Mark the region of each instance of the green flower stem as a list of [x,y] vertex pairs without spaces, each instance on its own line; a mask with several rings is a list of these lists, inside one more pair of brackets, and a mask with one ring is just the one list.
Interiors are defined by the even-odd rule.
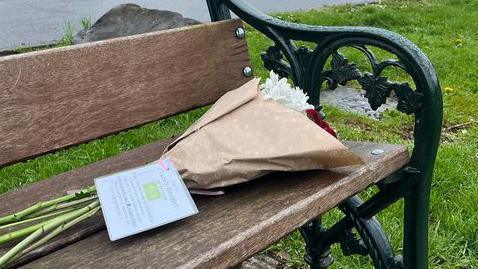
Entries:
[[59,226],[49,233],[44,237],[40,239],[32,245],[22,251],[19,257],[27,253],[44,244],[57,235],[73,226],[78,223],[84,220],[89,218],[95,214],[101,209],[99,205],[91,210],[84,214],[64,224]]
[[59,226],[72,220],[86,213],[96,207],[100,205],[98,200],[97,200],[85,207],[55,218],[49,221],[27,237],[20,242],[1,257],[0,258],[0,267],[4,267],[12,258],[16,256],[25,249],[31,244],[37,240],[43,235],[51,231]]
[[67,208],[71,207],[75,207],[80,204],[89,202],[97,198],[97,197],[98,196],[94,195],[90,197],[87,197],[69,202],[61,203],[50,206],[32,214],[28,215],[27,218],[35,217],[40,216],[47,213]]
[[[68,208],[61,210],[34,217],[31,216],[33,215],[29,215],[29,218],[16,222],[11,223],[1,226],[0,225],[0,230],[2,230],[13,227],[18,225],[25,224],[30,222],[37,221],[53,217],[64,214],[71,211],[82,208],[80,207],[70,207],[72,208]],[[1,240],[0,243],[1,245]]]
[[50,206],[54,204],[64,202],[72,199],[76,196],[73,194],[69,195],[68,195],[48,201],[44,202],[40,202],[28,208],[14,214],[13,214],[0,218],[0,225],[22,220],[22,218],[37,211]]
[[88,195],[96,191],[96,188],[93,186],[87,188],[76,193],[57,198],[52,200],[38,203],[28,208],[16,213],[6,216],[0,218],[0,225],[6,224],[21,220],[26,216],[36,212],[40,210],[51,206],[60,203],[66,202],[76,198],[79,194],[84,195]]
[[34,232],[38,229],[50,222],[52,220],[48,220],[43,222],[32,225],[19,230],[8,233],[1,236],[0,237],[0,245],[4,244],[11,241],[28,235]]

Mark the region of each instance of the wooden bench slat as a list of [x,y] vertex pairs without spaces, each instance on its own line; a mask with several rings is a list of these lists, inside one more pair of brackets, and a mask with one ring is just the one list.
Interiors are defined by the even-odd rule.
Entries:
[[[235,265],[296,229],[311,219],[338,205],[341,201],[360,191],[404,166],[408,160],[408,152],[404,146],[351,142],[345,143],[366,161],[366,166],[345,168],[332,171],[314,171],[292,174],[288,173],[274,174],[248,184],[237,186],[229,190],[226,195],[218,197],[195,197],[200,213],[193,217],[116,242],[109,241],[106,231],[102,231],[40,259],[28,264],[26,268],[95,268],[99,267],[144,268],[148,267],[161,268],[224,268]],[[40,199],[48,199],[70,189],[77,189],[91,184],[94,177],[145,163],[159,158],[163,148],[170,141],[161,141],[52,178],[0,196],[0,213],[4,213],[24,207]],[[101,215],[77,228],[83,230],[88,226],[103,225]],[[380,155],[372,155],[371,151],[378,148],[383,149],[384,153]]]
[[182,112],[212,103],[226,92],[240,86],[249,80],[243,74],[243,67],[250,65],[246,40],[237,38],[234,33],[236,28],[243,25],[239,19],[222,22],[199,25],[61,48],[4,57],[0,58],[0,149],[0,167],[34,156],[90,140]]

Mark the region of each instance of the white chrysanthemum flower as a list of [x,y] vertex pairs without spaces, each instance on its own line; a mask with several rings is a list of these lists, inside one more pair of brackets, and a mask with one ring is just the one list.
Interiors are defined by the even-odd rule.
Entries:
[[279,79],[279,75],[271,71],[270,76],[265,83],[260,86],[261,91],[264,95],[266,99],[271,99],[284,105],[290,108],[303,113],[308,109],[312,109],[315,107],[307,102],[309,98],[306,93],[305,93],[298,87],[294,88],[288,83],[286,78]]

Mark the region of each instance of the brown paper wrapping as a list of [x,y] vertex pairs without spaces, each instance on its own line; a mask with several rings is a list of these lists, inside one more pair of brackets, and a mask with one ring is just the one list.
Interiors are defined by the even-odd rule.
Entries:
[[272,100],[266,100],[258,89],[259,79],[253,79],[238,89],[228,92],[217,101],[206,114],[195,123],[180,137],[167,147],[163,155],[170,158],[190,189],[208,189],[228,186],[252,180],[273,171],[297,171],[319,169],[327,169],[344,166],[362,164],[362,160],[345,147],[342,143],[318,126],[304,114],[289,108]]

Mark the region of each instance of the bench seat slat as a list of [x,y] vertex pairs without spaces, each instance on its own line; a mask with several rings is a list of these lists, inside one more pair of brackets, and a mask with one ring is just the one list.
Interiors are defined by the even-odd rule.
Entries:
[[[96,233],[82,240],[26,265],[27,268],[176,268],[225,268],[235,265],[261,250],[304,224],[309,220],[333,208],[346,198],[363,190],[367,187],[406,165],[409,157],[406,147],[402,146],[354,142],[345,142],[348,147],[362,157],[367,164],[363,166],[338,169],[331,171],[313,171],[298,173],[286,173],[272,174],[254,182],[232,188],[222,197],[195,197],[200,213],[194,216],[175,223],[115,242],[109,241],[106,231]],[[140,165],[159,158],[163,148],[170,141],[160,141],[52,178],[0,196],[0,213],[10,212],[31,204],[32,202],[51,198],[67,190],[76,189],[92,184],[93,178],[108,173]],[[101,215],[78,227],[74,233],[92,226],[103,227]],[[380,155],[372,155],[371,151],[378,148],[385,151]]]

